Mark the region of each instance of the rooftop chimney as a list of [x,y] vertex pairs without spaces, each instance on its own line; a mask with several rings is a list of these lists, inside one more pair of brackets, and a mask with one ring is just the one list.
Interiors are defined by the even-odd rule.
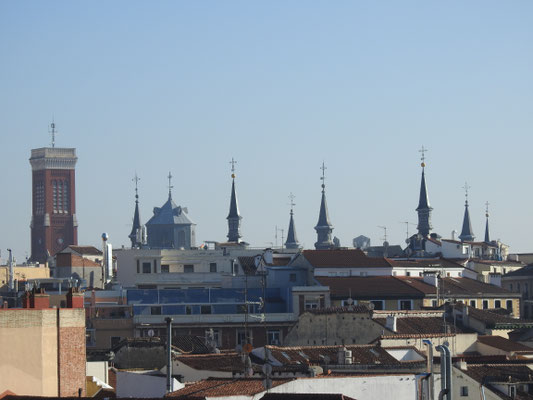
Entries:
[[397,332],[397,316],[395,315],[388,315],[386,319],[386,328],[394,332]]
[[432,286],[437,287],[438,285],[438,277],[436,272],[430,271],[424,271],[423,276],[423,281],[428,284]]

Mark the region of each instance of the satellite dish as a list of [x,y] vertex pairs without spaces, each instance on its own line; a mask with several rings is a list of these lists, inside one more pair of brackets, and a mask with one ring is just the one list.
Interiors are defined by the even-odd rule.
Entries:
[[147,333],[149,337],[153,337],[154,335],[155,334],[153,329],[149,329]]

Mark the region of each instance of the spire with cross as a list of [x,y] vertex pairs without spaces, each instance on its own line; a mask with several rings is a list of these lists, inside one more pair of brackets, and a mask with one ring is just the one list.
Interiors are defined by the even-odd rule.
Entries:
[[295,227],[294,219],[293,214],[294,214],[293,210],[295,205],[294,201],[295,197],[292,191],[289,196],[291,209],[290,210],[290,218],[286,242],[285,243],[285,247],[289,249],[296,249],[300,247],[297,237]]
[[290,202],[290,212],[292,216],[293,214],[293,209],[296,204],[294,202],[295,196],[291,191],[289,197],[288,195]]
[[169,173],[167,177],[169,182],[168,186],[169,192],[169,199],[171,199],[171,191],[173,187],[171,181],[173,177],[170,171],[169,172]]
[[320,178],[322,182],[321,188],[322,186],[322,192],[326,191],[325,190],[325,170],[328,168],[324,165],[326,164],[323,162],[321,167],[320,168],[322,171],[322,176]]
[[489,203],[488,201],[485,203],[486,207],[486,215],[485,213],[486,218],[485,237],[484,239],[485,243],[490,243],[489,224]]
[[325,170],[327,169],[324,162],[323,162],[321,167],[322,175],[320,179],[322,180],[322,195],[318,222],[314,229],[316,230],[317,234],[317,241],[315,244],[315,248],[318,250],[329,249],[333,247],[333,244],[331,236],[333,227],[329,219],[329,214],[327,206],[325,191]]
[[232,157],[231,161],[229,162],[231,165],[231,172],[232,172],[231,176],[234,180],[236,176],[235,175],[235,164],[238,162]]
[[468,191],[470,188],[466,181],[463,187],[465,191],[465,208],[463,220],[462,230],[459,236],[460,241],[472,241],[475,237],[472,229],[471,222],[469,214],[468,199]]
[[428,237],[432,228],[431,223],[431,213],[432,209],[430,206],[428,196],[426,183],[425,178],[425,154],[428,150],[423,146],[419,151],[421,154],[421,165],[422,169],[420,190],[419,197],[419,202],[418,206],[416,210],[418,214],[418,225],[417,227],[419,235],[423,237]]
[[138,200],[138,183],[140,180],[140,179],[135,171],[135,175],[133,179],[132,177],[132,181],[135,182],[135,196],[137,202]]
[[129,236],[131,242],[132,248],[139,248],[142,244],[142,229],[140,221],[140,216],[138,202],[139,204],[138,197],[139,199],[138,192],[138,183],[140,179],[135,171],[135,175],[132,181],[135,182],[135,207],[132,228],[131,232]]
[[465,184],[462,188],[465,190],[465,204],[468,205],[468,192],[471,187],[471,185],[470,187],[466,181]]

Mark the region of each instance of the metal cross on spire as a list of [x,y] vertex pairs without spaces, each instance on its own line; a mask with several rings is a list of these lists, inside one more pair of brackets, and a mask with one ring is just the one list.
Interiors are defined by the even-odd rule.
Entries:
[[56,128],[55,121],[54,123],[54,118],[52,118],[52,122],[50,125],[49,132],[51,135],[51,140],[52,138],[51,145],[53,149],[55,146],[55,135],[57,132],[55,128]]
[[324,193],[325,185],[325,170],[328,168],[325,165],[324,161],[320,169],[322,170],[322,175],[320,179],[322,180],[322,190]]
[[489,215],[489,207],[490,203],[488,201],[485,203],[486,207],[486,216],[488,219]]
[[234,180],[235,176],[235,164],[238,162],[232,157],[231,161],[229,162],[231,165],[231,167],[232,175],[231,175]]
[[140,181],[140,179],[137,174],[137,172],[135,172],[135,175],[132,181],[135,182],[135,196],[137,200],[138,198],[138,181]]
[[419,151],[421,154],[421,166],[424,168],[426,164],[425,163],[425,152],[426,152],[429,150],[425,148],[424,147],[423,145],[422,147]]
[[170,171],[169,172],[169,173],[167,177],[169,181],[169,186],[168,184],[169,192],[169,198],[171,198],[171,191],[173,187],[171,183],[171,180],[173,176],[172,175]]
[[296,204],[294,202],[295,196],[291,191],[289,196],[288,196],[290,200],[291,212],[291,216],[293,212],[293,208]]
[[468,202],[468,190],[472,187],[468,185],[466,181],[465,184],[462,188],[465,190],[465,201],[467,205]]

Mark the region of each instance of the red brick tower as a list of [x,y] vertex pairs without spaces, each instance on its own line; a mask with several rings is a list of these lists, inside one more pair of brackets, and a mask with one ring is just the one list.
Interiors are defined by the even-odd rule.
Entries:
[[47,148],[32,149],[30,161],[32,168],[32,205],[31,234],[31,260],[42,263],[46,262],[49,256],[53,256],[69,245],[77,245],[77,224],[75,202],[75,166],[77,159],[74,148],[63,148],[47,147]]

